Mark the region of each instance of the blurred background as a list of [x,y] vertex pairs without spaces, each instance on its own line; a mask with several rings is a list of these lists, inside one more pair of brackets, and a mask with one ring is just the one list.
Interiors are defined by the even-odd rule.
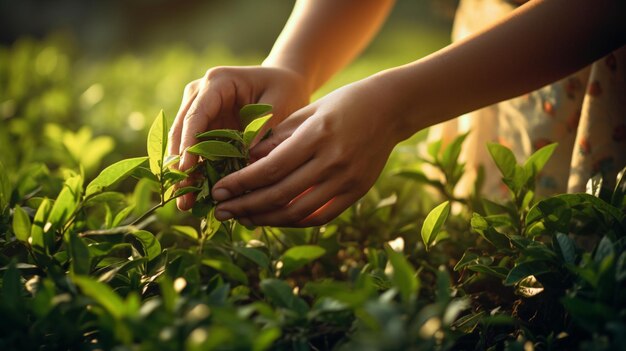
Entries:
[[[294,2],[285,0],[248,1],[240,0],[107,0],[0,0],[0,161],[18,177],[23,172],[33,172],[32,164],[43,164],[51,171],[83,168],[89,181],[105,166],[122,158],[145,155],[146,130],[162,108],[171,124],[186,83],[203,75],[208,68],[220,65],[257,65],[268,52],[287,19]],[[360,58],[316,93],[317,97],[335,88],[383,69],[415,60],[448,44],[456,0],[399,0],[381,32]]]

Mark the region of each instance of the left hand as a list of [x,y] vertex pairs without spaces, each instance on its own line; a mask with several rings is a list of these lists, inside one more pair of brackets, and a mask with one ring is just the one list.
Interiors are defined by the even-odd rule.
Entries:
[[275,128],[271,137],[261,142],[251,151],[251,155],[259,160],[245,168],[222,179],[215,186],[212,193],[214,199],[222,202],[216,207],[215,217],[220,220],[236,218],[245,225],[260,225],[300,227],[322,225],[332,220],[367,192],[377,179],[394,146],[407,135],[400,131],[402,114],[397,114],[392,93],[385,93],[372,82],[363,80],[341,88],[293,114]]

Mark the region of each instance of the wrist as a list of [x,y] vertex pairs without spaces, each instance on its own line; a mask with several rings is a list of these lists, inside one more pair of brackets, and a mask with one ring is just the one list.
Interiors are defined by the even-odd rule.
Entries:
[[278,59],[270,55],[261,63],[261,67],[271,68],[280,70],[289,76],[306,92],[307,96],[311,96],[317,87],[314,86],[312,75],[310,72],[301,65],[284,59]]
[[400,67],[383,71],[364,79],[372,91],[372,98],[376,101],[380,101],[382,106],[391,137],[396,144],[410,137],[419,131],[431,125],[431,119],[430,114],[427,109],[431,102],[424,104],[418,103],[421,101],[429,101],[425,94],[420,92],[422,89],[420,85],[406,76],[409,72],[403,71],[404,67]]

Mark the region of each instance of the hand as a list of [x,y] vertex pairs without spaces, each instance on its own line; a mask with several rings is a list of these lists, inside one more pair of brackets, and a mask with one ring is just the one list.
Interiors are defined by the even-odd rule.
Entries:
[[[265,130],[277,124],[289,114],[308,103],[310,96],[303,78],[295,72],[285,69],[272,67],[253,66],[249,67],[219,67],[210,69],[203,78],[193,81],[186,86],[181,105],[171,129],[169,137],[169,155],[182,155],[178,166],[180,170],[184,171],[194,166],[198,160],[197,156],[185,152],[187,148],[197,143],[196,134],[207,130],[220,128],[241,129],[238,112],[240,108],[246,104],[255,103],[267,103],[274,106],[273,115],[259,135],[263,135]],[[189,210],[195,201],[195,194],[187,194],[177,199],[177,204],[180,210]],[[190,185],[190,181],[182,181],[179,187]]]
[[212,193],[214,199],[222,202],[216,207],[215,217],[220,220],[236,218],[242,223],[248,225],[290,226],[296,227],[321,225],[330,221],[366,193],[376,180],[385,164],[392,149],[406,135],[398,132],[400,115],[396,112],[393,97],[380,91],[373,82],[361,81],[335,91],[314,103],[296,112],[275,128],[272,136],[258,144],[250,152],[258,161],[220,180],[215,186]]

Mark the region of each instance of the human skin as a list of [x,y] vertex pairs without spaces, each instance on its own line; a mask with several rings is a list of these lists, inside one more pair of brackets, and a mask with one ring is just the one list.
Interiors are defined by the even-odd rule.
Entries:
[[[332,0],[300,0],[296,5],[282,33],[277,40],[271,52],[261,66],[237,67],[216,67],[208,70],[203,77],[188,84],[185,89],[181,105],[170,131],[168,151],[170,155],[182,155],[178,168],[182,171],[194,166],[198,160],[197,156],[184,152],[187,148],[197,143],[196,134],[207,130],[221,128],[240,129],[238,110],[244,105],[254,103],[267,103],[273,106],[273,116],[258,134],[263,136],[266,130],[274,127],[292,113],[308,103],[311,94],[339,70],[352,60],[368,43],[384,21],[393,3],[389,0],[336,1]],[[190,210],[195,200],[194,194],[187,194],[177,199],[177,206],[182,210]],[[180,183],[181,187],[191,185],[192,179]]]
[[[244,224],[283,226],[304,226],[321,225],[333,219],[360,197],[373,185],[394,146],[419,130],[481,107],[526,93],[570,74],[626,43],[626,2],[617,0],[533,0],[522,6],[506,18],[487,29],[415,62],[381,72],[341,88],[298,110],[273,128],[273,135],[252,148],[251,153],[258,161],[218,182],[213,189],[213,198],[220,202],[214,215],[221,220],[236,218]],[[287,26],[269,57],[273,67],[282,67],[297,72],[305,80],[308,87],[314,88],[328,78],[315,67],[323,67],[314,52],[325,45],[325,37],[317,32],[326,33],[313,24],[299,32]],[[305,38],[308,44],[302,44],[299,38]]]

